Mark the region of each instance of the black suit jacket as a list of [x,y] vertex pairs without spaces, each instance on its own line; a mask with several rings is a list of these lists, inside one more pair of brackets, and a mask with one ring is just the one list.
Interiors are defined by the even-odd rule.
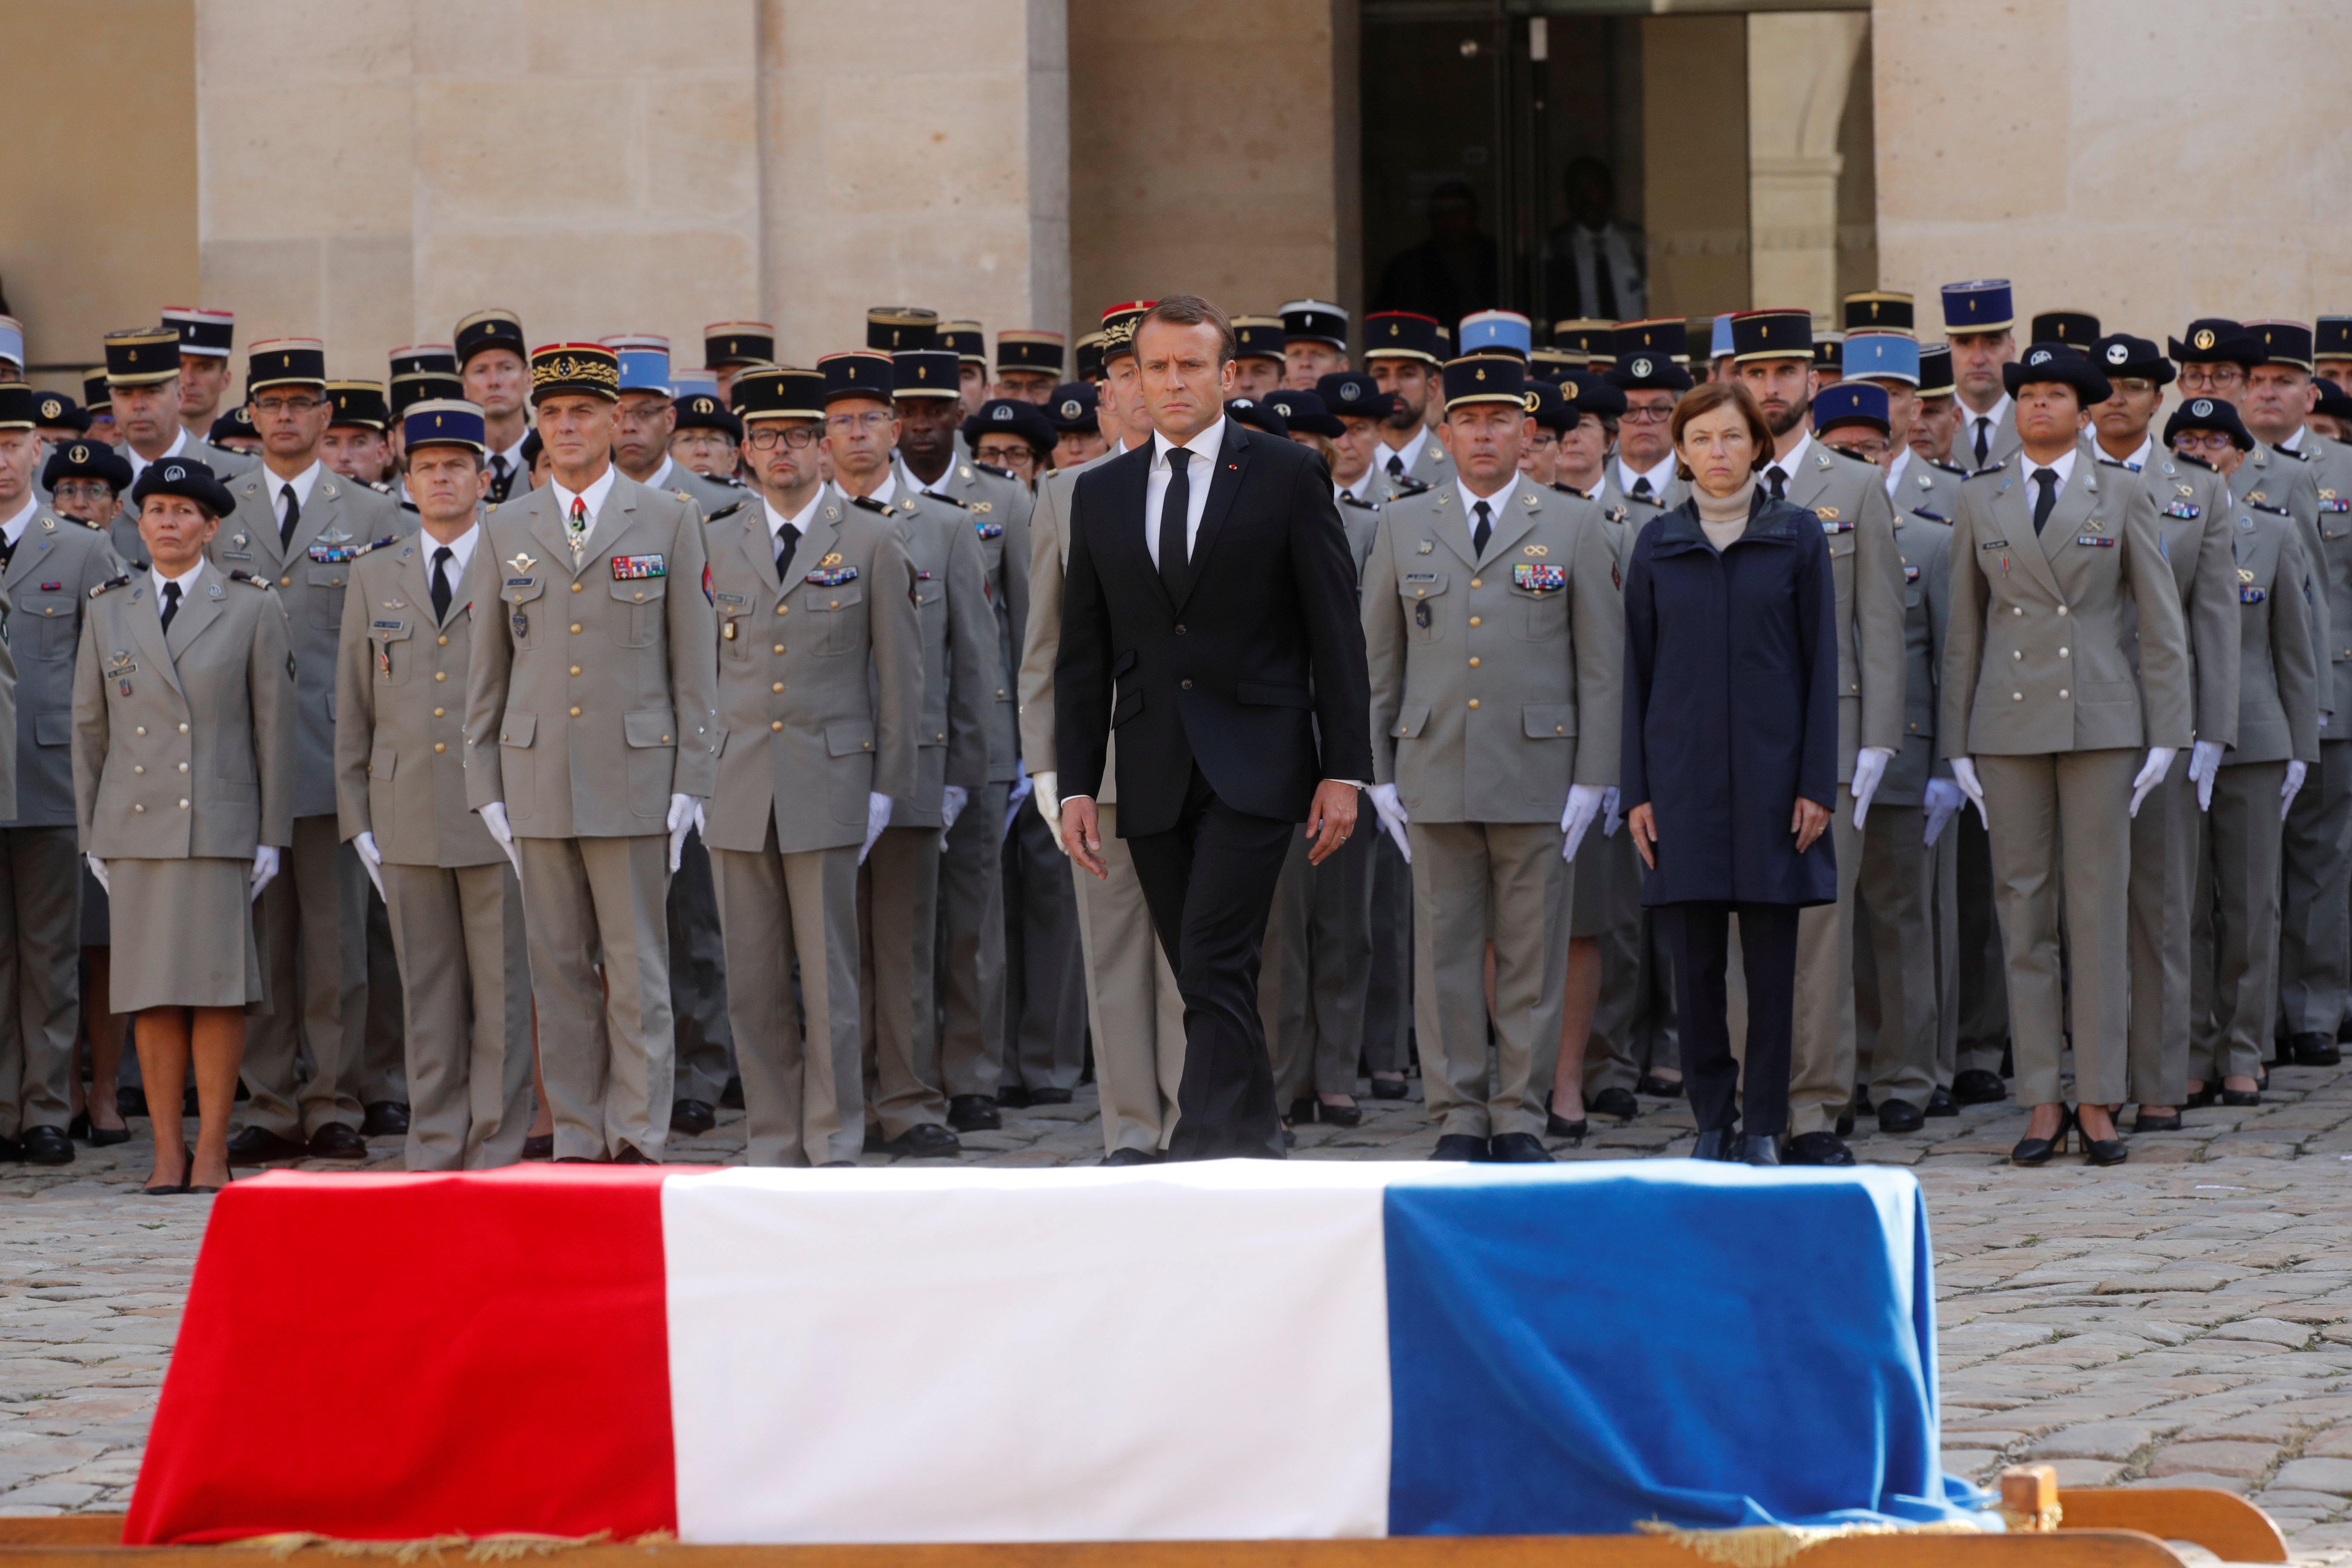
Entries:
[[1195,763],[1223,802],[1241,812],[1303,823],[1322,778],[1370,779],[1369,685],[1355,571],[1326,466],[1310,447],[1248,429],[1228,418],[1192,556],[1192,584],[1181,605],[1169,595],[1147,547],[1144,521],[1150,443],[1086,472],[1074,487],[1055,692],[1057,749],[1064,795],[1098,795],[1110,731],[1118,732],[1118,833],[1128,838],[1166,830],[1176,823]]

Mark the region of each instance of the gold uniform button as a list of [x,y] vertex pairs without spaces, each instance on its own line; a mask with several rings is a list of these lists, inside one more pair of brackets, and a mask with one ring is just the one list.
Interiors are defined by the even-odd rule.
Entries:
[[576,594],[583,591],[583,584],[576,582],[571,584],[571,591]]
[[2058,652],[2059,656],[2063,658],[2070,656],[2070,651],[2067,647],[2062,646]]
[[1480,708],[1480,700],[1474,698],[1468,700],[1467,706],[1471,709],[1475,710]]
[[290,576],[281,576],[279,586],[290,586]]
[[133,772],[135,775],[143,775],[145,770],[143,765],[140,765],[134,764]]
[[829,607],[834,608],[838,608],[838,600],[833,600],[829,602]]
[[447,647],[448,639],[446,635],[442,635],[437,639],[438,646]]
[[1473,656],[1468,662],[1471,668],[1479,668],[1481,664],[1481,659],[1477,657]]
[[[145,736],[147,732],[146,729],[143,725],[135,727],[135,734],[139,736]],[[182,729],[184,733],[185,727],[183,724]]]
[[446,671],[436,671],[434,679],[437,682],[445,682],[446,679]]
[[143,814],[144,810],[143,805],[137,805],[135,804],[133,807],[134,814]]
[[2024,612],[2021,606],[2013,607],[2012,615],[2018,616],[2022,616]]
[[184,774],[189,772],[189,764],[184,762],[177,764],[177,770]]
[[179,808],[184,809],[188,809],[190,803],[186,798],[182,798],[177,802]]
[[2063,700],[2068,698],[2070,692],[2065,689],[2061,689],[2058,692],[2058,697]]
[[870,751],[873,747],[873,742],[869,741],[863,743],[863,749]]
[[1426,589],[1415,589],[1416,597],[1425,597],[1426,593]]
[[781,721],[772,721],[772,731],[780,731],[783,727]]
[[1474,628],[1482,625],[1482,617],[1475,616],[1473,616],[1469,618],[1468,625]]
[[788,605],[781,604],[777,606],[776,614],[780,616],[788,614],[790,606]]
[[772,691],[781,693],[784,689],[784,684],[780,681],[772,684]]
[[777,644],[772,646],[772,652],[780,656],[785,652],[785,646],[781,644]]
[[[184,734],[189,732],[189,725],[185,722],[181,722],[178,726],[179,732]],[[143,727],[139,732],[144,734]]]
[[1475,577],[1470,582],[1469,586],[1474,589],[1481,588],[1482,584],[1482,580],[1478,578]]
[[661,744],[672,744],[672,737],[665,733],[661,738]]
[[2062,617],[2066,616],[2069,613],[2068,606],[2063,605],[2057,607],[2057,615]]
[[582,710],[577,706],[573,706],[569,710],[569,716],[575,719],[581,717],[582,713]]
[[446,716],[446,710],[436,707],[433,711],[433,717],[439,718]]
[[2012,660],[2021,660],[2021,650],[2012,650]]
[[2015,701],[2022,701],[2022,692],[2012,692],[2012,700]]
[[446,749],[446,743],[436,742],[434,747],[434,749],[436,754],[445,753]]
[[1564,725],[1556,725],[1555,730],[1555,734],[1564,734]]
[[582,667],[576,666],[572,666],[568,668],[570,675],[575,677],[579,676],[582,672]]
[[569,630],[572,635],[577,635],[581,633],[583,629],[582,625],[578,623],[573,623],[569,626]]

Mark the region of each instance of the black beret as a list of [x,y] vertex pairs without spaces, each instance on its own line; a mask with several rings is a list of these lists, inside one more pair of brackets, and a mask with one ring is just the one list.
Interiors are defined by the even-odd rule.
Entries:
[[1290,429],[1335,439],[1345,435],[1347,427],[1338,416],[1330,413],[1318,393],[1305,390],[1281,389],[1265,395],[1262,400],[1265,405],[1281,416]]
[[698,392],[674,400],[676,430],[708,429],[720,431],[738,443],[744,437],[742,421],[714,396]]
[[1396,395],[1381,392],[1370,372],[1347,371],[1329,374],[1318,378],[1315,389],[1328,412],[1339,416],[1384,419],[1396,408]]
[[2040,383],[2060,383],[2073,387],[2084,407],[2105,401],[2113,391],[2105,374],[2081,353],[2062,342],[2053,341],[2032,343],[2019,361],[2002,365],[2004,387],[2013,397],[2023,385]]
[[2185,400],[2168,418],[2163,432],[2163,442],[2168,448],[2179,433],[2187,430],[2221,431],[2242,451],[2251,451],[2253,442],[2233,404],[2227,400],[2202,396]]
[[109,484],[119,496],[131,483],[131,466],[112,446],[95,440],[60,443],[54,447],[42,470],[41,482],[43,488],[53,491],[60,481],[70,479],[96,479]]
[[216,417],[208,429],[206,438],[212,445],[220,446],[231,439],[260,439],[259,432],[253,426],[249,405],[239,405]]
[[143,508],[144,500],[155,495],[181,496],[193,500],[219,519],[235,510],[235,500],[206,463],[189,458],[167,458],[150,462],[139,478],[132,492],[133,508]]
[[2162,354],[2154,342],[2118,332],[2101,339],[2089,350],[2089,358],[2111,377],[2129,377],[2148,379],[2159,386],[2170,384],[2178,376],[2172,362]]
[[1539,427],[1561,434],[1573,430],[1580,421],[1579,411],[1557,384],[1531,379],[1526,385],[1530,416]]
[[1622,348],[1614,366],[1604,374],[1607,380],[1621,390],[1662,389],[1681,393],[1691,391],[1695,384],[1690,374],[1665,353],[1637,350],[1628,352]]
[[1038,406],[1022,399],[990,399],[961,426],[968,444],[976,449],[978,441],[986,433],[1009,431],[1024,438],[1032,447],[1049,453],[1057,443],[1059,435]]
[[1580,413],[1602,417],[1622,417],[1630,406],[1622,390],[1607,379],[1605,373],[1570,369],[1560,384],[1563,394],[1570,396],[1573,405]]
[[2316,377],[2313,383],[2318,393],[2318,398],[2312,412],[2341,420],[2352,420],[2352,395],[2336,381],[2326,377]]
[[1060,432],[1092,432],[1099,429],[1098,390],[1094,384],[1081,381],[1057,386],[1044,405],[1044,412],[1049,422]]
[[1274,436],[1286,439],[1289,433],[1289,424],[1281,411],[1268,404],[1247,397],[1229,399],[1223,406],[1227,416],[1242,424],[1253,426]]
[[77,433],[88,433],[91,416],[79,406],[69,395],[44,390],[37,395],[34,409],[35,423],[38,427],[71,429]]

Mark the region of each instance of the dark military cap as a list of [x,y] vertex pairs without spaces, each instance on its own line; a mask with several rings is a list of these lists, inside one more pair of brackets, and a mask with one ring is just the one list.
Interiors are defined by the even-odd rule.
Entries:
[[2328,359],[2352,358],[2352,316],[2321,316],[2316,321],[2314,345],[2315,357]]
[[195,458],[174,457],[150,462],[140,475],[132,492],[133,509],[142,508],[148,498],[159,495],[180,496],[194,501],[216,518],[226,516],[236,508],[234,499],[208,465]]
[[2100,320],[2089,311],[2062,310],[2037,314],[2031,320],[2031,340],[2034,342],[2058,342],[2086,353],[2102,337]]
[[728,409],[713,393],[697,391],[674,399],[675,429],[706,429],[718,431],[740,443],[743,435],[743,422]]
[[107,484],[119,495],[133,482],[130,463],[112,447],[104,442],[92,440],[59,443],[53,448],[41,472],[42,488],[53,491],[61,481],[71,479],[93,479]]
[[939,327],[933,347],[953,351],[961,362],[979,364],[985,368],[987,363],[984,332],[980,322],[967,321],[942,322]]
[[83,435],[89,429],[90,418],[68,395],[54,392],[43,392],[37,396],[35,413],[36,426],[44,429],[62,429]]
[[314,385],[323,389],[327,384],[324,347],[320,340],[309,338],[284,338],[257,342],[248,353],[247,392],[249,397],[267,388],[280,385]]
[[1348,371],[1330,374],[1318,378],[1315,390],[1328,411],[1337,416],[1384,419],[1395,409],[1395,395],[1380,390],[1374,378],[1368,372]]
[[2201,396],[2184,401],[2168,418],[2162,434],[2163,444],[2169,447],[2179,432],[2188,430],[2218,431],[2227,435],[2232,444],[2242,451],[2250,451],[2254,443],[2233,404],[2228,400]]
[[1538,348],[1531,351],[1529,357],[1529,373],[1531,377],[1556,385],[1561,383],[1570,370],[1582,367],[1588,361],[1588,356],[1573,351],[1558,348]]
[[938,349],[939,318],[937,311],[919,307],[893,306],[870,309],[866,317],[866,347],[893,354],[905,351]]
[[2192,321],[2182,338],[2168,339],[2168,354],[2178,363],[2233,363],[2248,368],[2262,362],[2264,353],[2259,341],[2238,322],[2226,319],[2210,318]]
[[383,431],[389,421],[390,414],[383,385],[372,381],[331,381],[327,390],[331,406],[330,426],[361,426]]
[[178,332],[181,353],[226,359],[232,354],[236,317],[233,311],[172,306],[162,310],[162,324]]
[[1133,354],[1133,335],[1140,322],[1157,304],[1157,300],[1135,300],[1113,306],[1104,311],[1099,321],[1104,341],[1103,356],[1106,366],[1119,358]]
[[394,350],[390,356],[390,374],[394,375],[420,373],[435,373],[458,376],[462,368],[454,346],[442,344],[412,345]]
[[2312,412],[2340,420],[2352,420],[2352,393],[2334,380],[2325,377],[2315,377],[2314,384],[2319,395]]
[[1057,386],[1044,406],[1044,411],[1050,423],[1060,432],[1087,432],[1099,430],[1098,393],[1095,386],[1083,381]]
[[436,399],[415,404],[404,414],[402,425],[404,448],[412,452],[424,446],[448,445],[465,447],[478,453],[487,453],[486,415],[479,405],[462,400]]
[[242,404],[217,416],[207,430],[206,438],[213,445],[230,450],[229,443],[238,440],[260,441],[261,437],[252,422],[250,405]]
[[953,351],[930,348],[896,352],[890,355],[894,368],[894,395],[898,397],[959,398],[961,395],[961,363]]
[[1009,369],[1049,372],[1059,378],[1066,367],[1064,334],[1039,330],[1001,331],[998,335],[996,365],[1000,372]]
[[1622,418],[1630,405],[1622,389],[1611,383],[1605,374],[1586,370],[1570,370],[1561,386],[1562,392],[1580,413],[1599,417]]
[[1280,411],[1270,404],[1248,397],[1228,399],[1223,405],[1226,416],[1241,424],[1255,427],[1277,437],[1288,439],[1289,430],[1287,420]]
[[1616,323],[1594,317],[1557,321],[1552,326],[1551,341],[1554,347],[1580,352],[1590,355],[1613,353],[1612,337]]
[[1542,380],[1530,380],[1526,386],[1526,399],[1530,416],[1539,427],[1561,434],[1573,430],[1580,420],[1579,412],[1559,385]]
[[828,406],[835,401],[850,398],[871,398],[887,405],[893,401],[896,389],[896,369],[891,356],[869,349],[832,353],[819,358],[816,367],[823,378],[824,401]]
[[544,450],[543,439],[535,427],[528,431],[520,447],[520,456],[522,469],[527,473],[535,468],[539,459]]
[[1441,323],[1428,315],[1400,311],[1384,311],[1367,315],[1364,323],[1364,358],[1394,357],[1414,358],[1433,365],[1441,363],[1445,355]]
[[1776,358],[1814,359],[1811,312],[1802,309],[1773,308],[1734,312],[1731,323],[1734,363]]
[[1916,303],[1912,294],[1890,291],[1864,291],[1846,295],[1843,301],[1842,327],[1845,331],[1911,331],[1916,330]]
[[2153,342],[2125,334],[2112,334],[2099,340],[2089,351],[2089,358],[2109,376],[2148,379],[2159,386],[2170,384],[2178,374],[2170,360],[2165,357]]
[[1058,441],[1058,434],[1038,405],[1018,399],[989,399],[961,427],[968,445],[975,447],[982,436],[990,432],[1017,434],[1041,453],[1049,454]]
[[494,348],[503,348],[528,361],[528,351],[521,323],[514,312],[502,309],[490,309],[470,314],[458,322],[454,333],[454,351],[460,367],[477,353]]
[[1260,358],[1280,363],[1285,361],[1286,324],[1276,317],[1240,316],[1231,320],[1236,341],[1235,359]]
[[2309,372],[2314,363],[2315,335],[2312,328],[2304,322],[2281,320],[2261,320],[2246,323],[2247,330],[2262,346],[2265,363],[2289,364]]
[[1951,351],[1948,343],[1922,344],[1919,355],[1919,392],[1922,396],[1952,395],[1957,392]]
[[769,363],[774,360],[774,327],[770,323],[752,321],[730,321],[709,325],[705,329],[706,358],[705,368],[716,371],[737,365]]
[[111,385],[149,384],[178,377],[179,372],[180,341],[177,331],[168,328],[153,327],[110,331],[103,339],[108,383]]
[[1277,313],[1284,322],[1286,340],[1323,342],[1343,351],[1347,348],[1349,313],[1342,306],[1308,298],[1283,303]]
[[1524,407],[1526,367],[1518,359],[1506,354],[1473,354],[1449,362],[1442,371],[1444,405],[1449,411],[1456,406],[1485,403],[1508,403]]
[[788,418],[820,420],[824,418],[825,379],[819,371],[779,366],[757,366],[740,372],[731,384],[732,409],[746,424],[761,419]]
[[1695,385],[1691,375],[1664,352],[1646,349],[1622,351],[1615,365],[1603,374],[1607,380],[1621,390],[1664,389],[1684,394]]
[[1074,345],[1076,376],[1080,382],[1090,384],[1098,383],[1105,379],[1104,356],[1105,333],[1097,331],[1080,337]]
[[[619,359],[614,350],[598,343],[560,342],[535,348],[529,356],[532,380],[530,400],[534,407],[547,396],[572,395],[596,395],[617,403],[619,395]],[[404,378],[395,381],[394,402],[396,410],[404,405],[399,395]],[[449,395],[438,391],[425,395]]]
[[0,383],[0,429],[34,429],[38,423],[38,396],[35,388],[25,383]]
[[102,410],[110,414],[111,402],[110,384],[106,371],[100,369],[85,374],[83,403],[85,409],[93,416]]
[[2062,342],[2049,342],[2031,343],[2020,360],[2001,366],[2005,390],[2013,396],[2025,385],[2044,383],[2061,383],[2074,388],[2084,407],[2107,400],[2113,391],[2104,372],[2081,353]]
[[1612,331],[1610,342],[1619,369],[1624,369],[1632,357],[1646,357],[1654,361],[1662,358],[1677,364],[1687,364],[1688,327],[1685,320],[1643,320],[1621,324]]
[[1969,280],[1941,286],[1941,299],[1947,333],[1983,333],[2011,329],[2015,322],[2010,281],[2004,279]]
[[1812,427],[1819,433],[1843,424],[1863,423],[1875,426],[1882,434],[1892,432],[1888,396],[1885,389],[1870,382],[1843,382],[1818,394],[1811,404]]
[[[436,372],[421,372],[394,377],[389,385],[386,401],[390,418],[400,419],[410,405],[422,401],[463,399],[464,390],[460,377]],[[534,387],[534,404],[540,393]],[[617,391],[606,395],[617,398]],[[562,390],[584,390],[580,387]]]
[[1280,415],[1291,429],[1334,439],[1345,435],[1346,427],[1342,421],[1329,411],[1318,393],[1303,390],[1281,389],[1265,395],[1261,400],[1264,405]]
[[1827,331],[1816,334],[1813,344],[1812,356],[1817,369],[1843,376],[1843,336],[1842,332]]

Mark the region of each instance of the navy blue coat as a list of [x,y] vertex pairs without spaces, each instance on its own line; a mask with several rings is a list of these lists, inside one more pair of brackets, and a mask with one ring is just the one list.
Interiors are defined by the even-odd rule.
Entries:
[[1830,557],[1821,522],[1811,510],[1770,499],[1759,489],[1746,533],[1719,554],[1703,532],[1693,500],[1645,523],[1630,556],[1624,589],[1627,639],[1621,810],[1649,803],[1655,815],[1657,867],[1643,873],[1644,905],[1707,900],[1804,905],[1833,902],[1837,889],[1832,831],[1827,830],[1800,856],[1790,826],[1798,795],[1834,810],[1838,798],[1835,598]]

